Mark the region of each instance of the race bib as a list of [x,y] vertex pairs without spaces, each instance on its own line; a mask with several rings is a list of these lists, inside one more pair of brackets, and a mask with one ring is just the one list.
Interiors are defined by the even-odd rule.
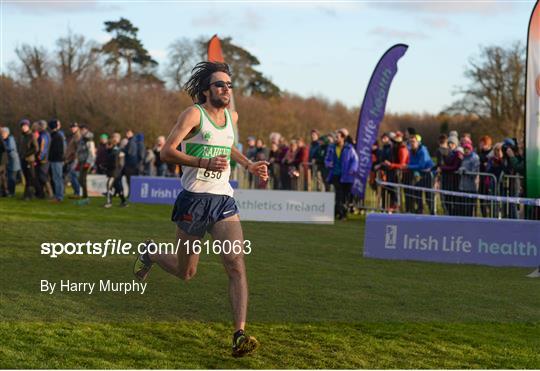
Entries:
[[204,168],[199,168],[197,172],[197,174],[196,179],[200,180],[214,183],[218,183],[222,182],[223,175],[221,171],[214,171],[208,170]]

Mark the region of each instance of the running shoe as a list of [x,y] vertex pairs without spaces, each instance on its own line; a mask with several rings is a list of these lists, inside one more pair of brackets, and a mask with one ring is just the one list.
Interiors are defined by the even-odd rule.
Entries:
[[[133,269],[133,273],[137,279],[141,281],[145,281],[151,269],[153,264],[150,260],[147,252],[143,253],[145,254],[140,254],[136,259],[134,263]],[[145,241],[145,245],[147,246],[154,241],[149,239]]]
[[248,355],[252,353],[259,347],[259,343],[255,337],[250,336],[242,331],[238,334],[235,334],[233,339],[232,354],[233,357],[242,357]]

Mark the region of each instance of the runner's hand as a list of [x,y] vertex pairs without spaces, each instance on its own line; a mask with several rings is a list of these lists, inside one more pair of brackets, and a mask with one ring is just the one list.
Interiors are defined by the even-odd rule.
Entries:
[[223,155],[221,155],[209,159],[209,162],[207,166],[207,169],[211,171],[224,171],[228,166],[227,156]]
[[266,161],[257,161],[259,162],[250,163],[248,166],[248,170],[253,174],[260,177],[263,181],[269,180],[268,179],[268,167],[269,163]]

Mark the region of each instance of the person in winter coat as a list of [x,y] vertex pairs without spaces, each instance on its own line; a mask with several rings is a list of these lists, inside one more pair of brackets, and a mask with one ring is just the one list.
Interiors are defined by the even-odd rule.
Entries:
[[3,127],[1,130],[1,136],[3,141],[4,141],[7,159],[6,175],[7,179],[7,196],[11,197],[15,195],[15,190],[18,174],[21,170],[21,165],[16,142],[8,127]]
[[112,205],[112,198],[117,194],[120,198],[122,207],[127,206],[126,199],[124,195],[124,191],[122,181],[124,163],[124,153],[120,147],[121,135],[118,133],[113,133],[109,141],[105,166],[107,178],[107,191],[105,208],[110,208]]
[[81,125],[80,127],[81,137],[77,149],[78,169],[80,173],[79,178],[79,182],[82,189],[82,199],[88,199],[87,186],[87,175],[91,170],[94,165],[95,161],[95,144],[93,140],[94,136],[92,132],[91,133],[86,125]]
[[[480,160],[478,155],[474,152],[472,143],[469,141],[465,141],[462,146],[464,151],[464,156],[460,166],[457,172],[460,174],[459,189],[460,192],[471,193],[478,193],[478,175],[470,173],[478,173],[480,169]],[[466,216],[473,216],[476,202],[476,198],[461,197],[459,204],[459,215]]]
[[70,125],[71,136],[68,141],[66,150],[65,157],[64,173],[68,175],[71,184],[73,189],[74,194],[69,198],[80,198],[80,189],[79,178],[80,172],[76,169],[78,169],[78,165],[77,152],[78,146],[81,139],[81,132],[78,123],[75,122]]
[[[415,134],[409,138],[410,152],[409,162],[407,166],[407,169],[409,173],[409,180],[408,184],[415,186],[426,188],[432,188],[432,183],[431,170],[434,166],[432,159],[426,146],[421,143],[419,135]],[[407,211],[412,213],[423,214],[423,198],[422,191],[413,190],[407,191],[406,189],[406,203],[409,206]],[[432,214],[434,213],[432,192],[426,192],[426,200]],[[407,196],[409,196],[409,202],[407,202]]]
[[[391,158],[383,161],[382,163],[382,167],[385,171],[388,182],[395,183],[401,183],[403,178],[403,172],[406,168],[409,161],[409,151],[403,140],[403,134],[399,131],[395,133],[389,133],[389,136],[392,142],[392,147]],[[390,205],[388,209],[389,211],[393,211],[398,207],[397,202],[398,189],[394,187],[386,187],[390,195]]]
[[[4,140],[0,136],[0,197],[8,197],[7,180],[7,170],[8,158],[6,146]],[[0,126],[0,131],[2,128]]]
[[337,133],[336,142],[328,147],[328,149],[325,160],[325,165],[328,170],[328,175],[327,182],[333,184],[335,191],[335,214],[337,219],[341,220],[346,218],[347,210],[347,201],[351,192],[351,188],[358,169],[359,160],[356,151],[350,141],[346,141],[347,136],[341,129]]
[[49,160],[49,154],[51,137],[47,129],[48,126],[46,121],[41,120],[35,123],[34,123],[37,129],[38,135],[37,142],[38,140],[38,152],[35,166],[37,181],[37,185],[36,194],[38,198],[53,198],[53,193],[49,178],[49,171],[50,167]]
[[[441,172],[441,186],[443,190],[458,191],[459,185],[459,174],[456,173],[460,166],[463,158],[463,151],[461,147],[458,147],[459,142],[456,136],[450,135],[448,139],[449,154],[444,160],[444,165],[440,166],[438,171]],[[445,195],[443,203],[446,211],[449,215],[458,215],[456,204],[457,199],[453,196]]]
[[[124,148],[123,146],[124,158],[124,167],[123,172],[126,177],[127,182],[129,188],[130,186],[131,176],[138,175],[142,164],[142,160],[139,153],[139,147],[137,139],[134,135],[133,130],[127,130],[126,135],[127,142]],[[129,196],[129,189],[128,191],[128,198]]]
[[19,144],[19,153],[21,165],[25,182],[24,199],[27,200],[32,198],[35,193],[36,181],[36,177],[34,165],[38,151],[38,145],[36,137],[30,128],[30,121],[26,119],[20,120],[21,136]]
[[65,148],[66,148],[64,135],[62,131],[60,131],[61,125],[60,121],[56,119],[49,120],[48,126],[51,133],[51,142],[49,152],[49,160],[53,183],[54,193],[54,198],[53,202],[59,202],[63,201],[64,195],[64,182],[63,171]]

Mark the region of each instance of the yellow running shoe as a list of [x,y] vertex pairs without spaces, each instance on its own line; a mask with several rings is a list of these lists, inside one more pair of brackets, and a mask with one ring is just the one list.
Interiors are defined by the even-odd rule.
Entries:
[[[137,279],[141,281],[145,281],[152,267],[153,263],[149,259],[148,253],[146,251],[144,254],[140,254],[136,259],[134,263],[133,269],[133,273]],[[154,241],[149,239],[145,241],[145,245],[147,246]]]
[[235,334],[233,339],[232,356],[235,357],[242,357],[252,353],[259,347],[259,343],[256,338],[248,335],[241,330]]

